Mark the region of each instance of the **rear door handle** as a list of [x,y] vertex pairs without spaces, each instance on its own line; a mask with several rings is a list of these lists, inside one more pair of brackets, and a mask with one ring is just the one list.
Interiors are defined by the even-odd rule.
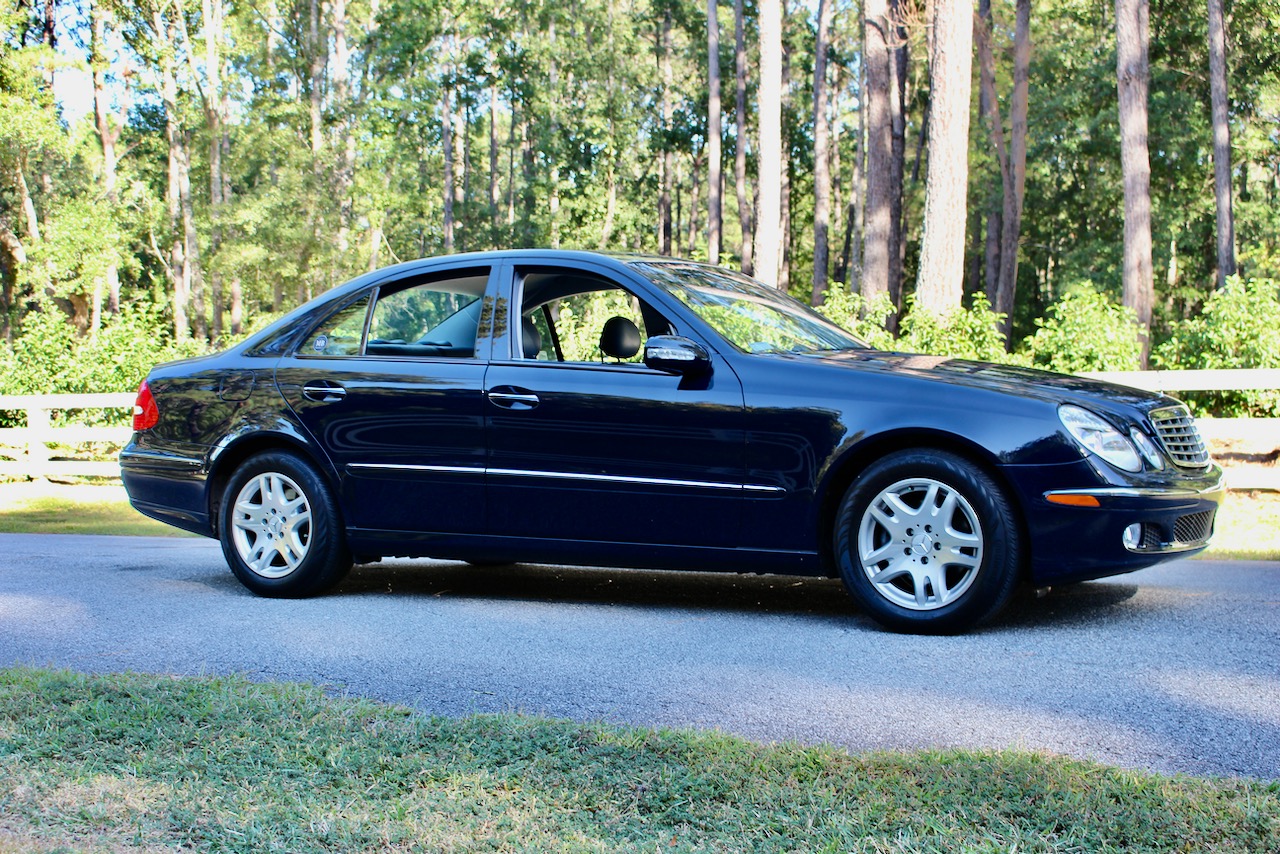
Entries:
[[536,394],[526,389],[508,386],[502,386],[487,392],[487,396],[491,403],[502,408],[514,410],[527,410],[532,409],[539,405],[540,399]]
[[316,381],[304,385],[302,390],[305,398],[312,401],[325,403],[341,401],[347,394],[347,390],[339,384],[331,381]]

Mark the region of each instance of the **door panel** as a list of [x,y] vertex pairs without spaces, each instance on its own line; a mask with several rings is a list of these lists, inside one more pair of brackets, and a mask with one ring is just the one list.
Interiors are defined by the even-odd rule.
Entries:
[[277,384],[296,414],[328,454],[341,476],[343,509],[351,527],[402,531],[480,533],[484,528],[484,467],[485,463],[483,389],[484,364],[472,361],[396,361],[372,358],[332,360],[285,359],[277,369]]
[[723,362],[704,389],[681,388],[681,378],[634,365],[548,363],[529,360],[492,365],[486,379],[490,530],[494,535],[634,543],[647,541],[679,545],[734,546],[738,541],[744,465],[743,399],[739,382]]

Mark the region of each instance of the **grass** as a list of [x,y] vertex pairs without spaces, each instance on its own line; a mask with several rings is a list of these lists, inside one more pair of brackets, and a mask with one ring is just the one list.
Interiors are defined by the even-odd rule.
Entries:
[[1025,752],[934,752],[852,755],[833,748],[757,744],[725,735],[580,724],[510,715],[447,719],[422,717],[400,707],[326,696],[317,688],[222,679],[130,675],[92,676],[32,669],[0,670],[0,850],[292,852],[329,851],[1063,851],[1280,851],[1280,785],[1241,780],[1164,777]]
[[0,483],[0,533],[98,534],[144,536],[195,536],[142,515],[129,504],[122,486],[114,485],[63,484],[43,481]]
[[[129,505],[122,486],[70,485],[33,482],[0,484],[0,533],[66,533],[167,536],[194,536],[143,516]],[[1280,494],[1264,492],[1232,492],[1219,512],[1215,542],[1203,556],[1222,559],[1280,560]]]

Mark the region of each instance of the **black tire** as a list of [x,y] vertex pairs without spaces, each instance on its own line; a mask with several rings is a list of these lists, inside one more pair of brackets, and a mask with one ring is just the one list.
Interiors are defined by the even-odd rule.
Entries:
[[257,595],[279,598],[298,598],[320,594],[341,580],[352,567],[353,558],[346,545],[341,516],[327,484],[311,465],[294,454],[282,451],[269,451],[248,458],[231,476],[224,491],[218,517],[218,532],[224,556],[236,577]]
[[936,634],[962,632],[994,615],[1010,600],[1021,574],[1021,536],[1012,505],[998,484],[983,470],[960,456],[940,450],[915,449],[891,454],[868,467],[849,488],[838,509],[834,530],[834,555],[841,578],[851,594],[873,619],[892,630]]

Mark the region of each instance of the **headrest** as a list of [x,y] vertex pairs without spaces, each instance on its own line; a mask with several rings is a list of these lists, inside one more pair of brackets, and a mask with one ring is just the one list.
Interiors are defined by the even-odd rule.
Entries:
[[605,323],[600,340],[600,350],[607,356],[619,359],[628,359],[636,355],[640,349],[641,339],[640,333],[636,325],[629,319],[619,316],[613,316]]
[[522,324],[522,340],[523,358],[528,359],[536,359],[542,348],[542,340],[540,332],[534,324],[531,317],[525,317]]

